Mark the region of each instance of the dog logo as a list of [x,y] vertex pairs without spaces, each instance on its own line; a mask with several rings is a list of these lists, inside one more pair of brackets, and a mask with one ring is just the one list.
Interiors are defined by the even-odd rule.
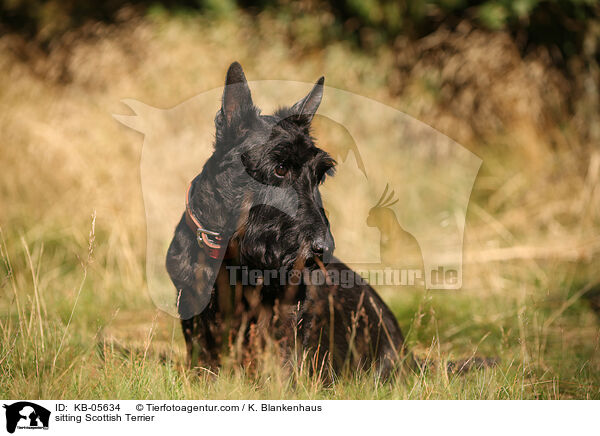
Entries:
[[9,433],[14,433],[16,429],[42,429],[47,430],[49,426],[49,421],[51,412],[45,408],[34,403],[22,401],[7,405],[2,405],[6,410],[6,428]]

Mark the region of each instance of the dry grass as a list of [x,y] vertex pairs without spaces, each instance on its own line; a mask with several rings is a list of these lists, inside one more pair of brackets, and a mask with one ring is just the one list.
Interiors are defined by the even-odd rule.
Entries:
[[[391,47],[366,56],[339,43],[317,50],[300,51],[284,40],[269,41],[279,25],[263,15],[257,27],[244,19],[213,23],[193,18],[135,20],[118,28],[92,27],[87,38],[71,36],[69,57],[57,50],[33,67],[21,63],[11,54],[9,37],[0,38],[0,157],[0,218],[3,273],[0,279],[0,396],[7,398],[568,398],[599,398],[600,394],[600,333],[598,319],[581,298],[590,285],[599,281],[598,268],[600,213],[600,155],[590,144],[580,143],[577,128],[566,119],[552,130],[543,116],[545,99],[538,82],[544,78],[543,59],[532,76],[500,41],[491,40],[490,57],[506,49],[511,57],[510,67],[491,65],[487,81],[511,68],[508,97],[495,87],[484,117],[465,106],[460,116],[440,103],[445,97],[418,87],[424,71],[435,75],[439,66],[418,61],[402,96],[390,94],[397,54]],[[478,354],[501,357],[500,366],[459,377],[440,371],[411,375],[405,380],[383,386],[366,373],[325,387],[303,372],[289,378],[266,358],[260,378],[247,377],[237,368],[227,368],[215,379],[182,370],[183,342],[176,320],[156,310],[145,289],[145,219],[139,173],[141,137],[116,123],[110,113],[124,113],[121,98],[131,97],[161,108],[171,107],[204,90],[221,86],[225,69],[233,59],[241,61],[249,77],[307,81],[326,74],[329,85],[370,97],[422,118],[479,154],[483,161],[466,218],[464,288],[457,292],[380,289],[419,356],[439,361]],[[486,41],[474,36],[478,43],[466,44],[480,57],[486,57]],[[457,58],[443,61],[450,66],[471,52],[464,47]],[[52,81],[43,72],[69,78],[67,83]],[[335,134],[322,130],[322,141],[336,140]],[[467,70],[465,81],[472,83],[475,72]],[[483,94],[485,87],[466,87]],[[464,45],[459,34],[455,47]]]

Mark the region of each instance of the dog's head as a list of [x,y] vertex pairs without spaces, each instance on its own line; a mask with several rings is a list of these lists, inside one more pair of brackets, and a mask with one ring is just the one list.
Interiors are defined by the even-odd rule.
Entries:
[[196,180],[191,199],[191,206],[208,228],[221,232],[235,242],[240,263],[254,269],[292,268],[300,260],[309,264],[316,257],[327,261],[332,255],[334,243],[318,189],[328,174],[332,174],[336,162],[326,152],[317,147],[310,133],[311,122],[322,100],[324,78],[319,79],[310,92],[302,99],[291,106],[280,109],[272,115],[262,115],[252,102],[251,93],[241,66],[236,62],[231,65],[227,73],[221,108],[215,118],[216,132],[215,151]]

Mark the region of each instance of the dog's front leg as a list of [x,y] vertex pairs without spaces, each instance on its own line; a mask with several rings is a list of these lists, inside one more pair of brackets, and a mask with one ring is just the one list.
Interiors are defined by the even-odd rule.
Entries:
[[216,371],[219,365],[219,355],[213,333],[209,327],[210,321],[210,309],[201,314],[187,320],[181,320],[182,329],[186,344],[187,364],[188,368],[198,368],[206,370],[212,373]]
[[166,261],[166,267],[170,277],[177,290],[176,303],[181,320],[183,333],[186,343],[187,356],[186,358],[188,367],[199,367],[215,371],[219,364],[218,351],[220,339],[217,339],[215,329],[218,325],[215,314],[216,304],[213,299],[215,292],[214,288],[215,266],[199,246],[195,236],[187,226],[183,215],[168,251]]

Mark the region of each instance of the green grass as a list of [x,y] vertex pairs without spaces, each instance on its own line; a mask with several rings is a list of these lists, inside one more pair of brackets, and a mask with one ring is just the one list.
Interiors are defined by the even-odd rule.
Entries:
[[[261,371],[258,376],[246,375],[239,367],[226,367],[216,376],[184,368],[183,342],[178,321],[154,308],[150,300],[138,292],[139,299],[132,301],[121,291],[102,286],[102,270],[94,261],[94,246],[103,243],[92,235],[89,247],[83,246],[78,256],[81,261],[78,269],[66,268],[57,248],[53,257],[22,240],[7,240],[2,234],[3,283],[2,316],[0,320],[0,398],[23,398],[216,399],[525,399],[600,398],[597,320],[586,304],[578,299],[568,300],[571,290],[562,297],[536,298],[537,290],[512,299],[498,295],[475,299],[469,292],[436,293],[413,290],[383,293],[408,336],[407,340],[420,358],[433,363],[425,373],[413,373],[387,383],[379,382],[371,373],[360,373],[340,378],[327,385],[296,368],[289,371],[278,367],[266,355],[261,361]],[[442,369],[449,359],[465,358],[472,355],[500,357],[498,367],[475,370],[463,375],[450,374]],[[67,283],[68,292],[59,297],[60,289]],[[53,271],[52,280],[44,280],[44,275]]]

